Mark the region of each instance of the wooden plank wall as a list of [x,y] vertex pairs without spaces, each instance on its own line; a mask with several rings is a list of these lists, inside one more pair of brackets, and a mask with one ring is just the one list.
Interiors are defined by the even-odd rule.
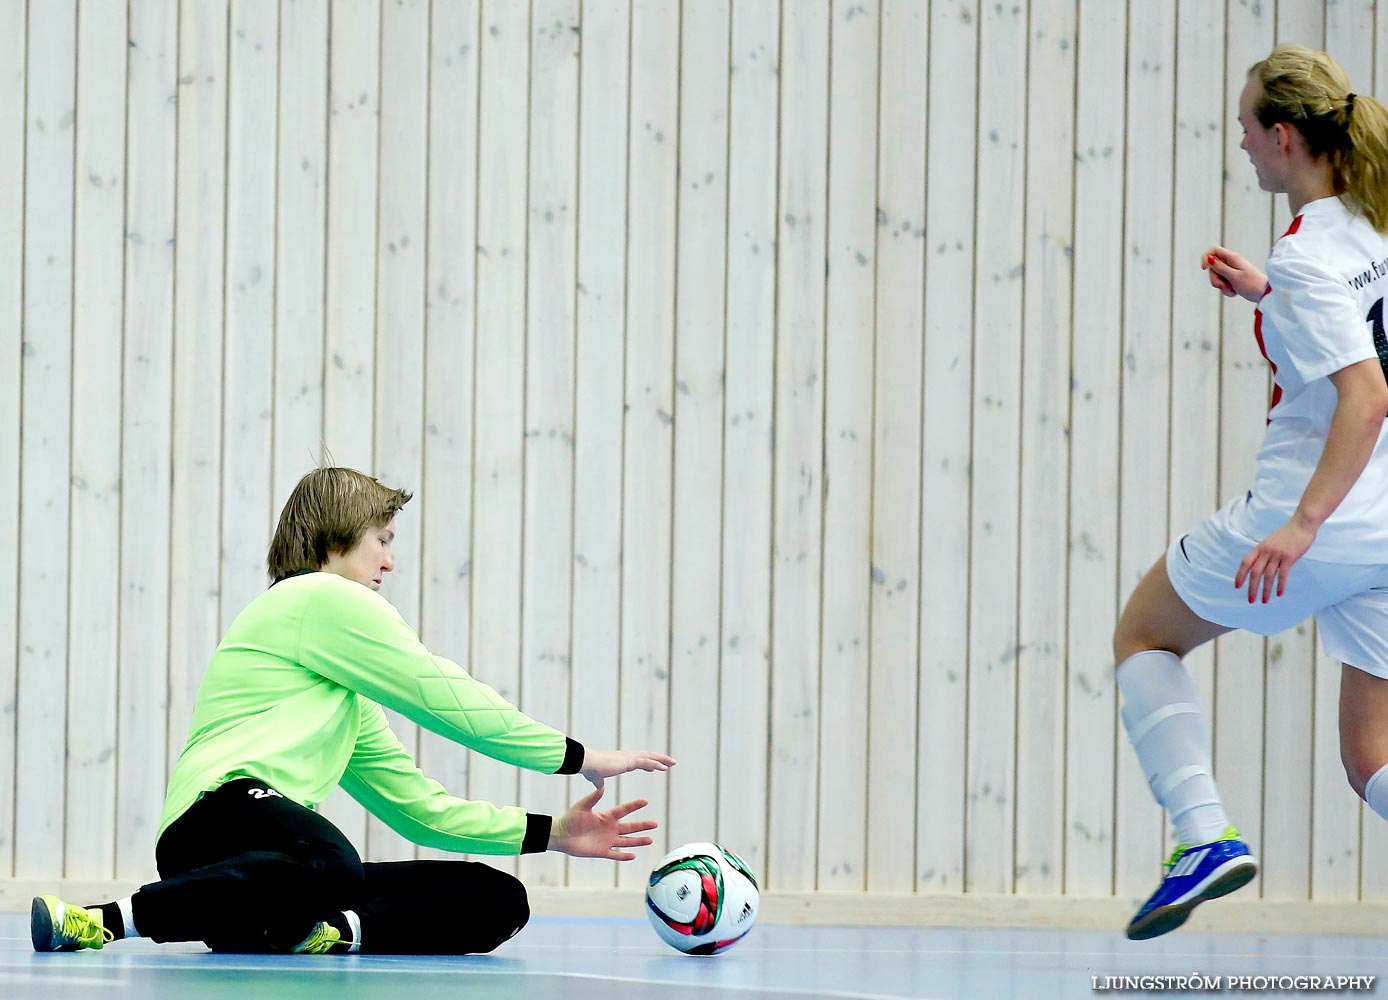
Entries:
[[[658,847],[715,838],[742,852],[773,890],[1098,897],[1139,895],[1151,885],[1168,835],[1119,727],[1108,640],[1123,599],[1168,541],[1248,481],[1270,384],[1251,337],[1251,308],[1206,289],[1197,255],[1215,241],[1259,257],[1286,222],[1286,209],[1258,190],[1232,117],[1246,67],[1281,39],[1329,48],[1363,90],[1388,90],[1388,0],[1267,4],[1064,0],[999,5],[956,0],[466,0],[131,0],[127,3],[0,0],[0,264],[0,519],[0,691],[0,878],[146,878],[164,780],[181,747],[205,657],[231,618],[264,586],[263,555],[279,507],[301,473],[328,456],[413,489],[386,592],[434,649],[459,661],[537,716],[595,745],[668,748],[682,763],[667,777],[624,777],[615,794],[651,798]],[[1264,898],[1388,901],[1388,839],[1344,784],[1334,735],[1338,674],[1307,625],[1277,637],[1231,636],[1189,660],[1214,721],[1217,771],[1232,815],[1265,858]],[[585,787],[475,758],[395,718],[427,770],[459,793],[556,813]],[[636,888],[647,870],[540,857],[502,863],[536,885]],[[414,849],[340,795],[322,806],[373,860],[413,855]]]

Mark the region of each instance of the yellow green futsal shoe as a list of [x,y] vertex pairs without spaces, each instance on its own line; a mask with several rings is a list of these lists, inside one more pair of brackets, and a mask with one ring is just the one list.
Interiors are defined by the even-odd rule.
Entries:
[[105,943],[114,939],[113,933],[103,926],[101,909],[88,909],[65,903],[55,896],[45,895],[33,898],[31,910],[31,937],[34,950],[39,952],[58,951],[73,951],[88,948],[101,949]]
[[1202,902],[1229,894],[1253,879],[1258,871],[1257,862],[1235,828],[1230,826],[1220,840],[1196,846],[1178,845],[1165,865],[1166,873],[1160,885],[1129,923],[1125,934],[1131,940],[1145,940],[1173,931],[1184,923],[1193,909]]
[[310,954],[326,954],[335,946],[341,944],[349,945],[353,943],[343,940],[338,930],[329,923],[321,921],[316,924],[308,937],[292,949],[293,953]]

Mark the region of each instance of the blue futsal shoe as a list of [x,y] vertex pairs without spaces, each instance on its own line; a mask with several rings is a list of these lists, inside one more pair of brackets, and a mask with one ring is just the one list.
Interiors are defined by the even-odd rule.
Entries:
[[1164,934],[1181,926],[1194,908],[1202,902],[1229,894],[1252,880],[1258,872],[1257,862],[1235,828],[1230,826],[1222,839],[1196,846],[1178,845],[1165,865],[1166,873],[1161,884],[1129,923],[1125,934],[1131,940],[1145,940]]

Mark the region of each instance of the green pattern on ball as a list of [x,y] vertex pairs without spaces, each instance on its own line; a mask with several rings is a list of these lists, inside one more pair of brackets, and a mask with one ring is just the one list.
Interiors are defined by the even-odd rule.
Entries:
[[719,845],[719,849],[732,867],[743,875],[751,884],[755,888],[759,888],[757,881],[755,877],[746,863],[739,855]]

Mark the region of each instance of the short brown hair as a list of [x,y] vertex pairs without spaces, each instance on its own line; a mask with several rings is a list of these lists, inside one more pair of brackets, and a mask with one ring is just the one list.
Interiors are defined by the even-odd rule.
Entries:
[[313,470],[302,478],[291,493],[281,513],[267,556],[269,577],[274,581],[300,570],[319,570],[331,555],[351,551],[369,528],[386,525],[413,495],[406,490],[384,486],[375,478],[349,468],[327,467]]

